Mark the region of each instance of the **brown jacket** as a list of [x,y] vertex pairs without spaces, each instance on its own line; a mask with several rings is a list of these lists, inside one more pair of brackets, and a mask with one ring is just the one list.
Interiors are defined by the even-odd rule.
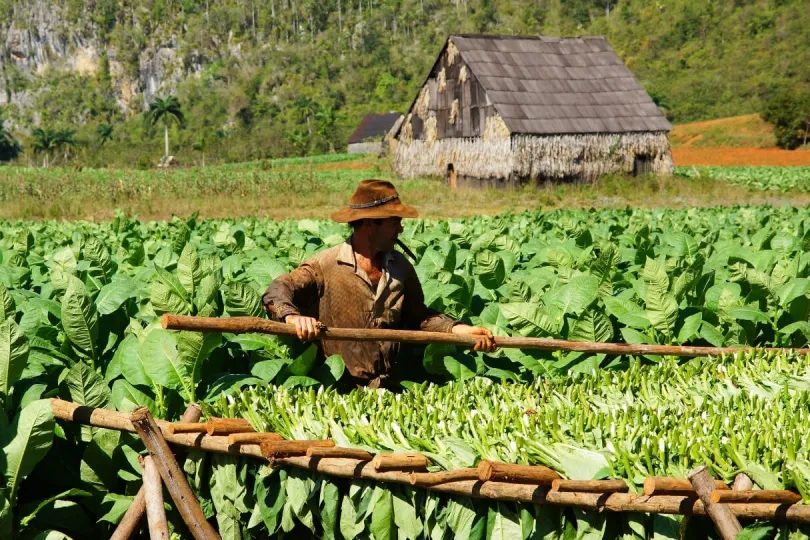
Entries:
[[[375,290],[365,271],[357,265],[350,240],[320,253],[302,264],[291,273],[280,276],[272,282],[263,297],[263,304],[280,320],[289,315],[303,315],[316,318],[328,327],[359,328],[418,329],[437,332],[450,332],[456,321],[425,306],[422,288],[414,269],[406,257],[395,250],[385,254],[382,276]],[[380,376],[387,377],[399,351],[399,343],[381,342],[322,341],[321,345],[324,356],[339,354],[344,360],[348,372],[359,384],[369,384]]]

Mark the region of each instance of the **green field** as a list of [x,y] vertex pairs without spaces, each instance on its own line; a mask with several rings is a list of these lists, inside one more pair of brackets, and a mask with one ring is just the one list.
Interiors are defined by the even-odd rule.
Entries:
[[[807,401],[807,359],[781,356],[675,363],[673,359],[504,350],[491,355],[434,346],[406,351],[401,362],[402,394],[356,391],[339,398],[319,388],[339,380],[345,366],[338,356],[318,365],[313,348],[290,340],[266,336],[175,333],[159,329],[160,313],[263,317],[259,297],[269,282],[318,251],[343,240],[348,227],[322,220],[190,219],[148,223],[117,213],[109,223],[4,221],[0,243],[0,299],[5,321],[0,327],[0,389],[6,414],[3,470],[7,483],[1,529],[29,539],[51,528],[72,536],[109,535],[141,481],[136,458],[143,446],[132,434],[55,426],[46,397],[58,396],[84,405],[129,411],[145,405],[158,417],[176,419],[190,400],[202,403],[206,412],[237,414],[293,437],[333,436],[342,443],[378,450],[409,448],[429,451],[438,467],[452,467],[484,457],[549,465],[569,477],[623,478],[636,488],[643,474],[674,474],[703,458],[712,463],[714,474],[728,479],[736,470],[747,470],[760,487],[795,487],[807,495],[807,453],[804,435],[790,435]],[[409,220],[403,238],[418,255],[417,268],[429,305],[497,333],[594,341],[672,344],[805,346],[810,338],[810,220],[804,208],[737,207],[733,208],[560,210],[439,221]],[[185,465],[208,513],[231,538],[258,538],[278,528],[378,535],[385,518],[404,535],[436,538],[469,527],[521,528],[522,533],[545,530],[566,538],[572,528],[607,539],[630,526],[626,516],[572,514],[502,503],[480,503],[361,482],[338,482],[293,471],[271,473],[234,458],[193,454]],[[740,420],[726,442],[719,427],[683,448],[683,436],[664,418],[705,414],[712,420],[766,414],[773,422]],[[685,379],[693,396],[709,393],[721,371],[739,382],[728,386],[728,399],[686,401]],[[641,529],[666,538],[680,518],[642,519]],[[479,424],[462,420],[450,403],[478,411]],[[503,428],[510,417],[527,425],[513,432]],[[620,418],[604,414],[625,404],[629,407]],[[414,521],[401,518],[416,513],[423,527],[417,535]],[[522,420],[521,412],[542,411],[539,418]],[[662,423],[643,420],[655,410]]]
[[800,192],[810,193],[810,167],[767,167],[745,166],[743,167],[680,167],[676,169],[676,173],[687,177],[717,180],[759,191]]
[[[781,183],[781,191],[763,190],[752,182],[730,185],[720,173],[694,175],[694,168],[681,169],[672,177],[630,177],[609,175],[592,184],[556,184],[538,188],[530,186],[520,189],[469,189],[451,190],[438,178],[396,179],[388,160],[339,154],[175,170],[91,169],[0,167],[0,219],[76,219],[111,220],[116,208],[146,220],[166,220],[175,215],[190,215],[198,211],[201,216],[214,218],[267,217],[277,219],[327,218],[330,213],[344,204],[359,181],[368,178],[385,178],[394,181],[406,202],[415,205],[425,217],[440,218],[498,214],[509,211],[563,208],[673,207],[678,208],[749,204],[790,205],[810,205],[810,194],[803,186],[805,177],[790,168],[769,172],[770,176],[787,176],[791,181]],[[756,176],[762,171],[752,168]]]

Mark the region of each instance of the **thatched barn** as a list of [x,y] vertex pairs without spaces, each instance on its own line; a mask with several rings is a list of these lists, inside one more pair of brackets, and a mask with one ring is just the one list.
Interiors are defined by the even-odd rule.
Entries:
[[403,117],[400,113],[394,112],[380,114],[368,114],[364,117],[350,136],[347,149],[348,153],[380,153],[386,149],[385,142],[389,135],[392,129],[397,129]]
[[645,173],[669,173],[674,169],[667,135],[672,126],[603,37],[565,38],[450,35],[395,136],[397,140],[394,167],[400,178],[431,175],[457,176],[459,184],[486,185],[516,185],[527,182],[591,180],[606,172]]

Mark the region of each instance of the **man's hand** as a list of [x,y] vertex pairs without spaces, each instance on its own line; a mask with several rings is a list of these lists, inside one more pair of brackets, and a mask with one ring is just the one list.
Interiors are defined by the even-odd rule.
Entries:
[[298,339],[309,341],[314,339],[318,336],[321,323],[315,318],[297,315],[289,315],[284,318],[285,323],[295,326]]
[[473,349],[474,351],[487,352],[494,352],[497,347],[492,334],[488,329],[482,327],[472,326],[464,324],[458,324],[452,327],[452,333],[458,335],[470,335],[476,337],[478,340]]

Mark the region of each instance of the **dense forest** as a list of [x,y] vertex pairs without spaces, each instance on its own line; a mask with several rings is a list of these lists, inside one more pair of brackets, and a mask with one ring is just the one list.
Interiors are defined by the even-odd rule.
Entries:
[[[448,33],[488,33],[560,36],[604,34],[673,123],[761,111],[769,96],[789,90],[805,94],[810,80],[810,10],[804,0],[674,0],[651,2],[647,0],[0,0],[0,53],[5,125],[23,146],[22,160],[42,162],[44,152],[54,162],[78,160],[83,165],[153,166],[163,153],[163,123],[168,124],[172,151],[183,163],[235,161],[340,150],[364,113],[406,110]],[[15,29],[36,28],[42,43],[64,43],[63,55],[77,54],[77,43],[91,43],[100,54],[91,68],[23,70],[12,37]],[[142,84],[135,96],[127,94],[151,64],[143,51],[154,56],[171,50],[172,68],[149,76],[160,84]],[[178,113],[148,114],[154,98],[177,97]],[[44,23],[49,36],[41,36]]]

